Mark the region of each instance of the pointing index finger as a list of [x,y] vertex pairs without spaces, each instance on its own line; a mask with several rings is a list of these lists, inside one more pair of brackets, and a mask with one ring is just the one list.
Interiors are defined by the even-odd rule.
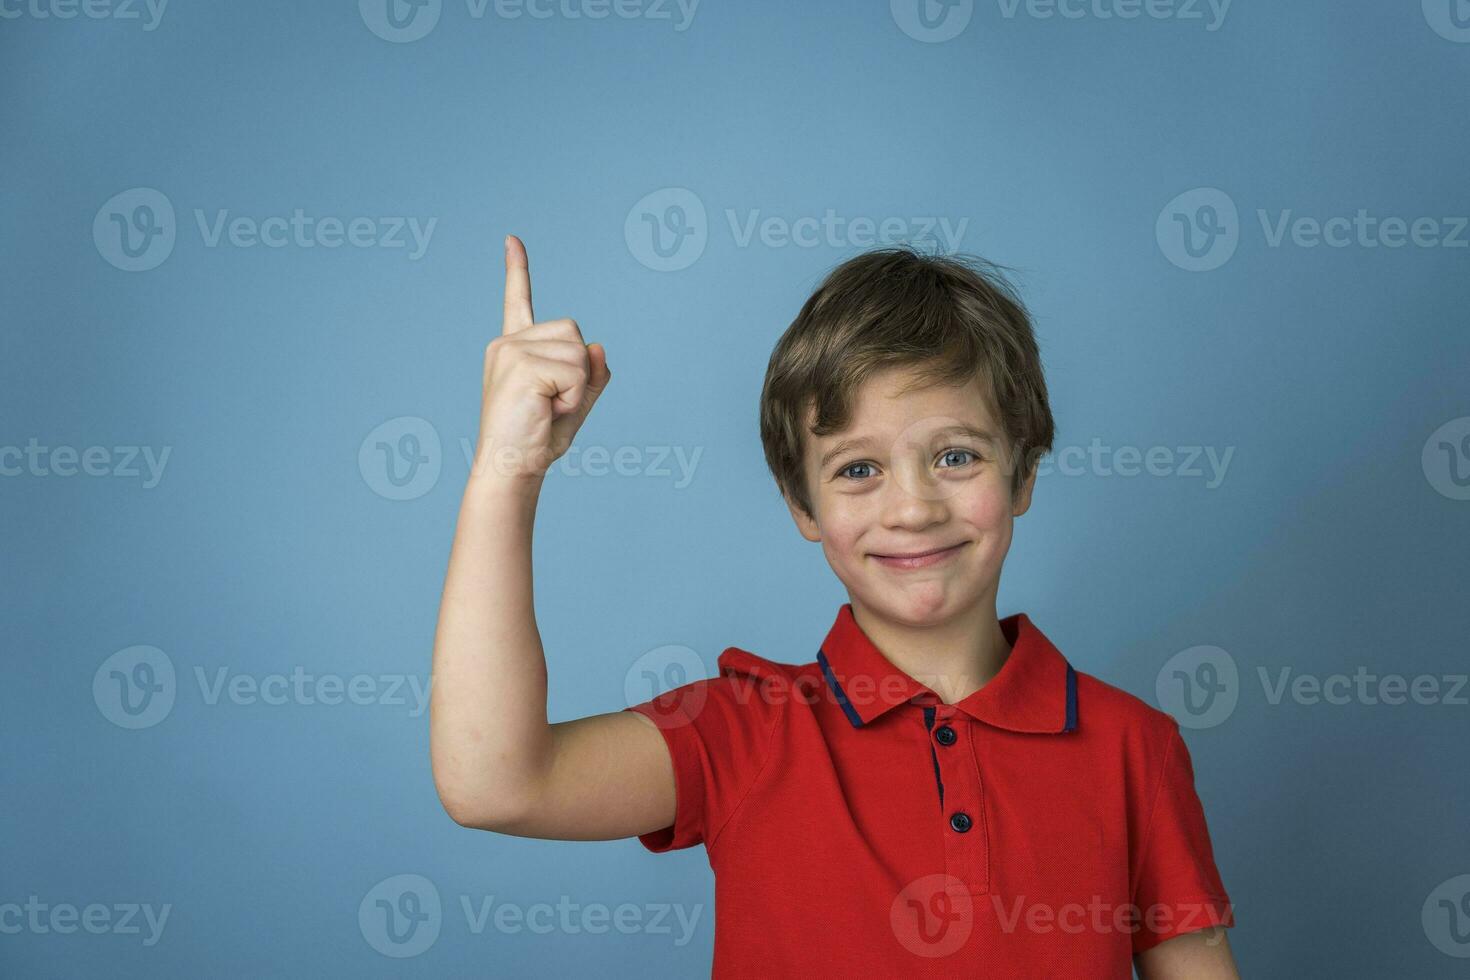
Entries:
[[524,245],[516,235],[508,235],[505,241],[506,282],[504,299],[503,334],[511,334],[531,325],[533,321],[531,290],[528,265],[528,258]]

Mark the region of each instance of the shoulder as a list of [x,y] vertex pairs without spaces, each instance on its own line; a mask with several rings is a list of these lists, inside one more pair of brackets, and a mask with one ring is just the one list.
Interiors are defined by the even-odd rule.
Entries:
[[1153,753],[1165,751],[1179,732],[1178,724],[1172,716],[1138,697],[1093,675],[1076,670],[1079,729],[1111,741],[1119,741],[1128,749]]
[[802,686],[803,677],[808,674],[807,665],[797,665],[773,660],[736,646],[725,647],[719,657],[717,676],[709,680],[712,696],[734,702],[753,718],[774,724],[784,715],[793,693]]
[[752,681],[779,686],[793,682],[812,665],[796,665],[772,660],[735,646],[729,646],[718,657],[719,677],[735,679],[746,678]]
[[794,680],[801,670],[796,666],[767,659],[733,645],[720,653],[716,676],[697,679],[672,688],[633,708],[666,730],[689,728],[698,732],[707,740],[743,739],[756,742],[765,741],[783,714]]

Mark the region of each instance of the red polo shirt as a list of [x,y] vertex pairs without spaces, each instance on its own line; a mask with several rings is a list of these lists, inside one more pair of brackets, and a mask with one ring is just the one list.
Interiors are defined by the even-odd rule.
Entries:
[[691,682],[631,708],[657,722],[671,753],[678,791],[675,824],[639,838],[654,853],[704,843],[715,877],[714,977],[847,976],[1131,978],[1131,956],[1176,935],[1218,924],[1233,926],[1233,911],[1216,867],[1187,749],[1172,718],[1118,688],[1075,670],[1024,613],[999,620],[1011,650],[998,675],[953,706],[891,664],[860,628],[844,603],[812,664],[780,664],[731,646],[719,657],[720,676]]

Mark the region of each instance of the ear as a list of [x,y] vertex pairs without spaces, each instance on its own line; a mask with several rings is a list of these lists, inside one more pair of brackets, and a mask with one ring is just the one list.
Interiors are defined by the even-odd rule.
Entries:
[[821,540],[820,530],[815,520],[787,495],[783,491],[783,498],[799,531],[808,541],[817,542]]
[[1024,515],[1030,507],[1034,485],[1039,466],[1033,465],[1030,469],[1025,481],[1013,496],[1012,511],[1013,518]]

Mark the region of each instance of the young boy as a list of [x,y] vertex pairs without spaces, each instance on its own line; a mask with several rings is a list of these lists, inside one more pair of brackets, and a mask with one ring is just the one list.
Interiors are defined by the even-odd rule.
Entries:
[[1216,867],[1187,749],[1171,717],[1072,666],[1024,612],[997,619],[996,594],[1015,519],[1028,510],[1039,458],[1052,447],[1053,425],[1035,338],[1022,304],[990,265],[893,248],[859,255],[830,273],[774,348],[761,397],[760,426],[768,462],[801,535],[821,546],[848,595],[812,661],[793,666],[730,646],[719,657],[720,672],[621,711],[548,725],[545,662],[533,612],[531,550],[534,511],[546,468],[564,452],[610,378],[605,351],[567,319],[533,322],[527,257],[519,238],[507,237],[504,332],[487,347],[478,455],[461,505],[436,634],[431,705],[432,769],[442,804],[458,824],[517,836],[585,840],[636,836],[653,852],[704,844],[716,878],[715,976],[1130,977],[1237,978],[1225,932],[1234,914]]

